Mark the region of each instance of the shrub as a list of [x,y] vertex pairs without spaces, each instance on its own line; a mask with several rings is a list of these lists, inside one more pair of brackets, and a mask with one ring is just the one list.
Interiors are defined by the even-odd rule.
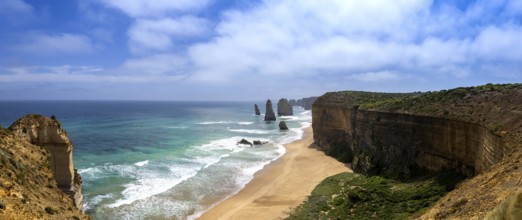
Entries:
[[0,209],[2,209],[2,210],[6,208],[6,206],[3,200],[0,199]]
[[55,210],[52,208],[48,206],[46,207],[45,208],[46,213],[50,214],[48,215],[52,215],[56,214],[56,210]]

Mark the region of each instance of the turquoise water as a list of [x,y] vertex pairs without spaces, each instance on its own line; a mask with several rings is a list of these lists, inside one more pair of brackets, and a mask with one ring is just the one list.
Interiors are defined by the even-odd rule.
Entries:
[[[263,116],[253,116],[253,103],[197,102],[57,102],[0,102],[0,122],[2,126],[7,127],[18,118],[29,113],[37,113],[47,115],[56,115],[66,130],[74,146],[74,163],[83,179],[84,209],[94,219],[192,219],[219,202],[236,193],[264,166],[284,154],[285,150],[282,145],[302,137],[302,128],[309,126],[311,121],[310,112],[294,106],[294,116],[279,117],[277,122],[268,123],[263,121]],[[236,144],[243,138],[251,141],[256,140],[267,141],[268,144],[256,147]],[[290,131],[279,131],[277,126],[280,119],[286,121]],[[263,106],[261,101],[256,104]]]

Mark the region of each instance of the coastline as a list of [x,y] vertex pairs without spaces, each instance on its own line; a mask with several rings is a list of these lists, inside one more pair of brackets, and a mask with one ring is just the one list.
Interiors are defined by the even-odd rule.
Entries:
[[248,184],[236,194],[223,201],[201,215],[198,219],[280,219],[284,218],[289,214],[286,214],[291,208],[301,204],[318,184],[327,177],[342,172],[352,172],[348,167],[313,147],[313,138],[312,127],[304,128],[304,133],[302,139],[293,142],[285,145],[287,151],[283,156],[256,173],[252,181]]

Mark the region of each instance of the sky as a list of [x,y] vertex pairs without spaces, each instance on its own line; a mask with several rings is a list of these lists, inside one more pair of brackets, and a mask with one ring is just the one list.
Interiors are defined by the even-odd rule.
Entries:
[[233,101],[262,100],[268,98],[299,98],[320,95],[329,91],[354,90],[388,92],[430,91],[491,83],[522,83],[522,1],[516,0],[276,0],[26,0],[0,0],[0,100],[200,100]]

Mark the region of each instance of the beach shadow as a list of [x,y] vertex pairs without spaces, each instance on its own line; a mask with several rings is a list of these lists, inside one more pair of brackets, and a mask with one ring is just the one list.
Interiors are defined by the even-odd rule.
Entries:
[[[314,142],[315,143],[310,144],[308,147],[308,148],[317,150],[318,151],[319,151],[325,155],[334,159],[337,160],[336,158],[328,155]],[[345,167],[350,168],[348,169],[352,170],[352,164],[350,163],[343,163]]]

